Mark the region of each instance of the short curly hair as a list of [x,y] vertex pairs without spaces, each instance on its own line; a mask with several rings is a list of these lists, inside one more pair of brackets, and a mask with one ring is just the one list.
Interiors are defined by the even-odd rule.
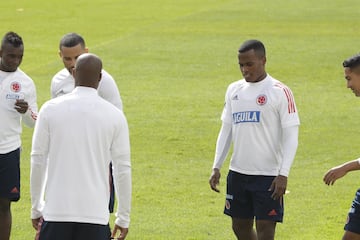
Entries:
[[23,41],[22,39],[17,33],[10,31],[11,32],[7,32],[4,36],[1,43],[1,47],[2,47],[6,44],[10,44],[14,47],[19,47],[23,45]]

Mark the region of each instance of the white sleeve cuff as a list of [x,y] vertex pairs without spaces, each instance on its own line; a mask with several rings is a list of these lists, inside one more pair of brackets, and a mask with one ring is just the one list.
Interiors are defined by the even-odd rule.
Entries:
[[114,183],[116,195],[118,201],[118,205],[117,207],[115,224],[124,228],[128,228],[130,223],[130,217],[132,193],[131,167],[130,164],[130,155],[123,155],[114,161],[113,158],[113,169]]

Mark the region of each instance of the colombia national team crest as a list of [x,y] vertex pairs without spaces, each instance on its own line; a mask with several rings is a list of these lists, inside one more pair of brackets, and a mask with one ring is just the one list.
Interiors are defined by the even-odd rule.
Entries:
[[266,104],[267,100],[267,96],[265,95],[259,95],[256,100],[256,102],[258,105],[262,105]]
[[18,82],[12,82],[10,86],[11,91],[16,92],[14,93],[20,92],[21,88],[21,84]]

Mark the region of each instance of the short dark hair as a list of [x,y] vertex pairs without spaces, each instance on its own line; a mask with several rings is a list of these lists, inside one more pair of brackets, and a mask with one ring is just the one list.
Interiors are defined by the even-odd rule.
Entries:
[[69,34],[65,34],[60,41],[59,47],[60,51],[62,47],[73,47],[79,44],[83,47],[85,47],[85,39],[84,41],[83,37],[76,33],[67,33]]
[[360,53],[357,54],[343,61],[343,67],[354,68],[360,66]]
[[1,47],[3,47],[6,43],[10,44],[14,47],[19,47],[23,45],[23,41],[22,39],[17,33],[10,31],[11,32],[7,32],[4,36],[1,43]]
[[253,49],[255,52],[257,56],[262,57],[266,56],[266,52],[264,44],[261,41],[253,39],[252,40],[248,40],[243,43],[238,50],[239,53],[243,53]]

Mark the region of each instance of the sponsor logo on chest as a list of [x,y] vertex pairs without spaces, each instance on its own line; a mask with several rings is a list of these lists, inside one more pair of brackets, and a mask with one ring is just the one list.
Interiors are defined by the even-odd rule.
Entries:
[[242,112],[239,112],[233,113],[233,120],[234,124],[250,122],[260,122],[260,111],[246,111]]
[[19,99],[21,99],[21,96],[18,94],[13,93],[9,93],[7,94],[6,95],[6,99],[14,100]]

